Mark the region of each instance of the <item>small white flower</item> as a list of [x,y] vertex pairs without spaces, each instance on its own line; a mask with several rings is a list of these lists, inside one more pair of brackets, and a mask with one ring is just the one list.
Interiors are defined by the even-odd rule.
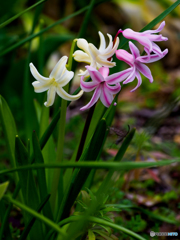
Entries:
[[[77,46],[84,51],[79,50],[75,51],[73,55],[74,59],[79,62],[84,62],[88,64],[92,67],[96,69],[98,69],[103,66],[103,67],[107,67],[110,68],[115,66],[115,62],[112,62],[107,59],[109,59],[113,56],[118,47],[119,43],[119,38],[117,37],[113,46],[112,36],[109,34],[107,34],[109,38],[109,44],[106,48],[106,42],[103,34],[99,31],[100,41],[100,46],[98,50],[92,43],[88,43],[86,40],[81,38],[77,40]],[[89,72],[86,70],[87,71],[82,71],[81,69],[81,74],[78,74],[86,77],[89,76]]]
[[34,86],[34,91],[38,93],[43,92],[48,90],[47,95],[47,101],[43,104],[47,107],[53,105],[55,97],[56,92],[62,98],[68,101],[74,101],[78,99],[82,96],[83,92],[84,91],[80,91],[77,95],[71,95],[66,92],[63,88],[72,79],[74,75],[74,72],[66,70],[66,63],[68,58],[67,56],[63,56],[58,62],[55,66],[51,73],[50,72],[49,78],[44,77],[41,75],[39,73],[35,67],[31,62],[30,65],[30,70],[32,74],[37,81],[35,81],[31,84]]

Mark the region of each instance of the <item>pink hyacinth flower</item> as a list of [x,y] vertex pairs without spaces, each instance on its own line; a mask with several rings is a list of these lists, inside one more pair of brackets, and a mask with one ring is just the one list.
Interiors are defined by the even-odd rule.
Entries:
[[161,36],[163,35],[159,35],[155,34],[158,33],[163,29],[165,25],[165,21],[163,21],[158,28],[159,29],[153,30],[149,30],[142,32],[136,32],[130,29],[120,30],[119,29],[118,33],[122,32],[123,36],[128,39],[132,39],[137,41],[144,46],[144,49],[148,55],[148,57],[150,53],[153,52],[162,56],[163,54],[163,53],[158,45],[153,42],[166,41],[169,39],[166,37]]
[[132,92],[136,90],[141,84],[142,83],[142,79],[140,73],[141,73],[147,78],[148,78],[151,83],[153,82],[153,78],[150,69],[143,63],[149,63],[157,61],[163,57],[168,53],[168,49],[165,49],[160,56],[158,53],[144,56],[140,56],[140,52],[138,48],[131,42],[129,42],[129,46],[132,54],[131,54],[124,50],[120,49],[116,51],[116,57],[120,60],[124,61],[125,62],[131,66],[129,75],[125,81],[124,80],[123,84],[126,84],[133,81],[136,77],[138,81],[138,82],[137,86],[132,90],[130,91]]
[[123,81],[123,80],[129,76],[131,70],[129,69],[123,71],[118,73],[113,74],[109,76],[109,68],[105,67],[102,67],[98,70],[90,66],[85,66],[88,71],[91,77],[92,81],[90,82],[83,82],[84,76],[81,76],[81,78],[80,85],[83,91],[88,92],[95,90],[93,95],[89,103],[80,109],[81,110],[85,110],[93,106],[93,105],[98,101],[99,97],[104,106],[109,107],[113,101],[114,97],[113,95],[118,93],[120,91],[121,87],[119,82]]

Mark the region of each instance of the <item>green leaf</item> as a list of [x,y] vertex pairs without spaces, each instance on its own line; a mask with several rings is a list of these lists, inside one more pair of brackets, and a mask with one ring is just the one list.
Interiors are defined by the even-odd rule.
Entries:
[[[71,208],[77,196],[91,171],[91,169],[88,169],[84,170],[82,168],[79,172],[77,168],[73,174],[71,183],[70,185],[67,189],[64,196],[62,204],[60,208],[58,216],[58,221],[60,218],[62,219],[67,216],[67,215]],[[104,138],[106,131],[106,122],[103,118],[99,123],[97,127],[91,140],[81,156],[79,162],[82,161],[97,160],[98,155],[103,143]]]
[[1,184],[0,185],[0,200],[1,200],[6,191],[7,188],[9,184],[9,181],[7,181]]
[[[36,185],[34,179],[33,175],[32,170],[27,170],[25,171],[18,172],[19,176],[20,183],[22,191],[23,199],[24,197],[24,202],[30,207],[36,210],[39,204],[39,199]],[[15,147],[15,152],[16,162],[18,166],[21,166],[29,164],[28,163],[29,156],[27,151],[23,144],[19,138],[20,137],[16,136]],[[31,230],[30,235],[31,233],[31,238],[34,239],[37,234],[42,238],[43,236],[42,227],[40,222],[36,222]],[[25,219],[26,223],[27,223],[30,217],[26,213]]]
[[[45,169],[38,169],[37,172],[37,177],[39,189],[41,201],[48,195],[47,186],[46,182]],[[33,131],[32,139],[33,145],[34,155],[35,159],[35,163],[40,163],[44,164],[44,161],[40,147],[38,139],[35,131]],[[49,201],[48,201],[43,209],[44,216],[45,216],[52,220],[53,219],[53,215],[51,209]]]
[[0,239],[3,239],[12,240],[11,232],[10,228],[9,223],[4,225],[4,219],[6,215],[6,210],[7,212],[6,206],[3,198],[1,201],[0,199],[0,220],[1,224],[0,233]]
[[5,136],[7,144],[8,152],[12,167],[14,167],[16,166],[14,153],[15,145],[15,137],[17,133],[16,126],[13,116],[9,107],[5,100],[1,95],[0,98],[0,118],[3,129],[3,132]]
[[70,217],[65,219],[59,223],[59,226],[62,226],[71,222],[78,222],[82,220],[83,219],[85,219],[89,221],[90,222],[106,226],[114,229],[120,232],[126,233],[128,235],[136,239],[142,240],[146,240],[146,239],[137,234],[130,230],[119,225],[113,223],[96,217],[92,217],[90,216],[85,218],[84,216],[72,216]]
[[[11,211],[13,205],[11,202],[8,207],[4,213],[1,212],[3,211],[0,211],[3,216],[1,223],[0,234],[0,239],[3,239],[3,236],[6,238],[4,239],[11,240],[9,225],[9,215]],[[16,198],[18,194],[19,189],[17,187],[13,193],[12,198]],[[0,203],[1,208],[3,204],[2,205],[3,198]],[[4,209],[5,211],[5,208]]]
[[121,161],[129,145],[132,140],[135,133],[135,129],[136,130],[134,127],[128,134],[125,138],[119,150],[114,159],[114,161]]
[[60,21],[57,21],[49,26],[43,29],[37,33],[32,34],[26,38],[22,40],[17,43],[14,44],[10,47],[9,47],[3,51],[0,55],[1,56],[2,56],[15,49],[23,45],[27,42],[30,41],[36,37],[40,36],[42,34],[55,26],[60,24],[61,23],[62,23],[67,20],[80,14],[88,9],[88,6],[85,7],[70,15],[64,18],[59,20]]
[[91,229],[89,229],[88,232],[88,239],[91,240],[96,240],[96,239],[95,235]]
[[[36,218],[32,216],[27,224],[27,225],[24,229],[19,240],[25,240],[27,237],[33,225],[36,220]],[[44,207],[48,201],[50,196],[51,195],[47,195],[43,200],[40,205],[39,207],[38,205],[37,212],[39,212],[39,214]]]
[[107,233],[101,230],[94,230],[94,232],[99,234],[101,236],[107,240],[112,240],[108,235],[107,237]]
[[35,99],[34,98],[34,102],[33,100],[34,104],[35,110],[38,122],[39,124],[40,122],[41,116],[41,112],[42,108],[39,102]]
[[[44,216],[33,209],[15,200],[8,196],[4,195],[4,198],[8,200],[10,202],[17,206],[21,209],[25,211],[29,214],[33,216],[37,219],[38,219],[42,222],[49,226],[64,237],[66,236],[66,235],[62,229],[55,223],[49,219],[45,217]],[[38,236],[39,239],[43,239],[44,238],[39,238],[39,236],[40,235],[36,235],[36,237]],[[34,239],[36,239],[35,237]]]
[[111,169],[115,171],[127,171],[135,169],[157,167],[169,165],[178,162],[180,162],[180,158],[175,158],[177,159],[169,160],[163,160],[155,162],[136,162],[132,161],[126,162],[98,162],[87,160],[89,161],[77,162],[73,163],[69,162],[56,163],[42,164],[36,164],[23,166],[6,170],[1,170],[0,172],[0,176],[11,173],[16,171],[20,172],[26,170],[32,169],[51,168],[64,168],[93,169]]
[[19,17],[23,14],[37,6],[42,3],[48,0],[42,0],[38,2],[28,8],[21,12],[10,18],[6,21],[0,24],[0,28],[2,28],[10,23]]
[[86,147],[88,142],[89,142],[90,138],[92,137],[95,130],[99,121],[100,121],[103,116],[104,112],[105,112],[106,108],[101,102],[102,101],[99,101],[96,106],[94,111],[93,115],[89,128],[85,143],[85,147]]

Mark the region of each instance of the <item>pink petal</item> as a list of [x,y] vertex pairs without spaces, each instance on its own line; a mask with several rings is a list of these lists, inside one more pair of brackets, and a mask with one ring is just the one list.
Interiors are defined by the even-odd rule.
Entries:
[[169,39],[167,37],[163,37],[160,33],[160,35],[148,35],[149,40],[152,41],[156,41],[157,42],[162,41],[166,41]]
[[109,74],[109,68],[106,67],[102,67],[98,70],[105,79]]
[[138,36],[140,37],[132,38],[132,39],[136,40],[146,48],[149,50],[150,53],[152,50],[152,43],[149,39],[148,37],[144,36]]
[[135,91],[142,83],[142,79],[138,71],[137,70],[136,75],[138,82],[136,87],[129,92],[131,92]]
[[90,82],[85,82],[83,81],[84,77],[85,76],[81,76],[80,85],[81,89],[86,92],[89,92],[95,89],[99,84],[100,83]]
[[148,78],[150,82],[153,82],[153,78],[150,70],[145,64],[140,63],[139,62],[136,66],[139,71],[147,78]]
[[146,38],[146,34],[137,32],[132,31],[134,30],[129,29],[125,29],[122,34],[123,34],[124,37],[128,39],[133,39],[137,41],[150,50],[151,53],[152,49],[152,45],[151,42],[148,38],[147,36]]
[[103,84],[101,93],[100,98],[100,99],[104,106],[109,107],[111,104],[113,100],[113,95],[111,94],[110,93],[108,89],[106,88],[105,84]]
[[133,67],[132,70],[131,74],[129,76],[123,83],[124,84],[126,84],[133,81],[135,79],[136,75],[135,72],[136,74],[135,70],[136,72],[136,67]]
[[87,109],[93,106],[98,100],[100,96],[101,92],[101,85],[99,85],[95,90],[93,95],[89,103],[80,109],[81,111],[82,109],[82,111]]
[[161,59],[163,58],[161,57],[163,57],[168,53],[168,49],[165,49],[162,53],[162,55],[155,53],[157,54],[153,54],[148,56],[147,55],[145,56],[141,56],[136,59],[138,61],[142,63],[149,63],[157,61]]
[[86,68],[88,71],[90,75],[93,82],[98,83],[104,82],[104,79],[100,72],[94,68],[90,66],[86,66]]
[[129,45],[131,52],[133,55],[135,59],[140,56],[140,52],[138,48],[130,41],[129,40]]
[[162,55],[162,51],[158,45],[153,42],[152,43],[152,51],[155,53]]
[[135,39],[132,37],[136,35],[136,32],[131,29],[128,28],[128,29],[123,30],[122,33],[125,38],[130,39]]
[[165,22],[164,20],[156,30],[148,30],[143,32],[143,34],[147,34],[156,33],[160,32],[164,27],[165,26]]
[[133,66],[134,62],[134,59],[132,55],[126,51],[122,49],[120,49],[116,51],[116,57],[120,60],[124,61],[131,66]]
[[121,87],[119,83],[118,83],[114,86],[112,86],[108,85],[105,81],[105,85],[108,90],[111,94],[117,94],[121,89]]
[[131,73],[133,69],[134,68],[129,68],[127,69],[122,71],[111,75],[109,76],[105,79],[106,83],[111,84],[116,84],[122,81],[128,77]]

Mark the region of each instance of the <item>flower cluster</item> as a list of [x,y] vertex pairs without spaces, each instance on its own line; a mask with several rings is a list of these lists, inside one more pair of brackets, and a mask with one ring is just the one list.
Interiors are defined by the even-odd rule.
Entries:
[[[78,99],[82,96],[83,92],[89,92],[94,90],[93,96],[88,104],[80,109],[85,110],[92,106],[100,99],[104,106],[109,107],[114,99],[114,95],[120,91],[121,87],[120,83],[126,84],[133,81],[137,78],[137,85],[131,92],[136,90],[142,83],[141,73],[152,83],[153,79],[150,69],[145,64],[157,61],[164,57],[169,52],[166,48],[163,52],[155,42],[163,41],[167,41],[167,38],[157,34],[164,28],[166,22],[162,22],[158,29],[141,32],[135,32],[131,29],[119,30],[113,42],[112,35],[107,34],[110,43],[106,46],[105,38],[101,32],[99,32],[100,41],[100,45],[98,49],[92,44],[81,38],[77,40],[77,46],[81,49],[74,52],[73,56],[76,61],[87,63],[86,70],[80,70],[80,86],[82,90],[76,95],[70,95],[62,88],[74,77],[74,73],[66,69],[67,56],[61,58],[52,71],[48,79],[40,75],[32,63],[30,63],[30,69],[32,74],[37,81],[32,83],[36,92],[48,91],[47,103],[45,101],[45,106],[51,106],[54,101],[56,92],[62,98],[66,100],[73,101]],[[119,43],[118,34],[122,33],[125,38],[135,40],[144,46],[145,55],[141,56],[138,48],[130,41],[129,42],[130,53],[122,49],[118,49]],[[130,67],[122,71],[113,74],[109,76],[109,68],[115,67],[115,62],[112,62],[112,56],[116,54],[116,58],[127,63]],[[90,76],[92,81],[88,82],[85,81]]]

